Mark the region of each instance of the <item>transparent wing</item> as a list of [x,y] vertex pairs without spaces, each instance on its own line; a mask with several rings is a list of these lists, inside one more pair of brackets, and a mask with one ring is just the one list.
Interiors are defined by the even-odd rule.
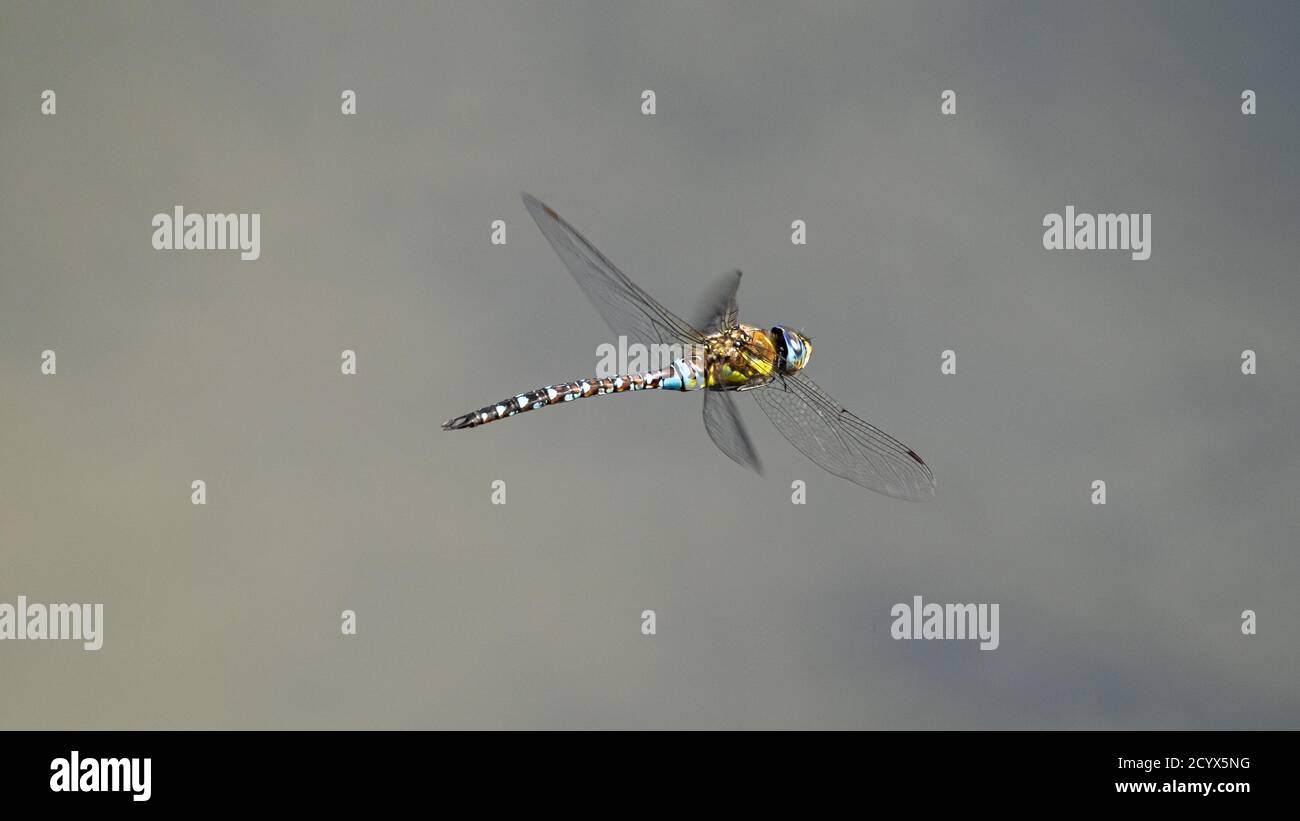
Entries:
[[721,276],[704,296],[694,317],[694,327],[698,328],[710,333],[735,327],[738,322],[738,312],[737,293],[742,274],[739,270],[733,270]]
[[898,441],[851,413],[800,372],[791,376],[780,377],[768,385],[749,391],[783,436],[813,461],[833,474],[890,497],[914,501],[930,500],[935,496],[935,481],[929,468],[916,453]]
[[705,427],[711,439],[726,455],[739,464],[761,474],[761,466],[755,449],[743,423],[738,407],[731,392],[712,390],[705,390],[703,412]]
[[700,344],[704,336],[691,325],[664,308],[621,272],[577,231],[550,208],[525,192],[523,198],[526,207],[551,245],[614,333],[644,344]]

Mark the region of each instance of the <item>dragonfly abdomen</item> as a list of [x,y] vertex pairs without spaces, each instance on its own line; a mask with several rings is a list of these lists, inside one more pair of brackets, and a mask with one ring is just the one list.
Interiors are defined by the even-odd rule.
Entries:
[[609,377],[585,379],[552,385],[521,393],[480,409],[446,421],[441,427],[445,430],[455,430],[474,427],[522,413],[587,397],[651,389],[694,390],[705,386],[704,369],[694,359],[678,359],[671,366],[655,371]]

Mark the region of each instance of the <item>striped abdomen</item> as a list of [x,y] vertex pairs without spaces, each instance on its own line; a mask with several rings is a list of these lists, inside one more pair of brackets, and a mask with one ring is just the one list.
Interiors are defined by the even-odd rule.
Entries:
[[497,403],[446,421],[442,426],[445,431],[474,427],[521,413],[586,397],[650,389],[693,390],[706,386],[703,367],[693,360],[675,360],[672,366],[646,373],[587,379],[543,387],[502,400]]

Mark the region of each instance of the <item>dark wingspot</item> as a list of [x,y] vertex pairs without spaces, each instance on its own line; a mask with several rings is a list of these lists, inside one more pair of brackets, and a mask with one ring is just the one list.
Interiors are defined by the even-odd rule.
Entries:
[[909,449],[907,452],[909,456],[913,458],[918,464],[924,465],[923,460],[913,451]]

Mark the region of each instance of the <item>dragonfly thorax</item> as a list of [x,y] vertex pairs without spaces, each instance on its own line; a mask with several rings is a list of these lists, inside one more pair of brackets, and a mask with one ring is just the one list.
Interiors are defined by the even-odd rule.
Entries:
[[778,364],[779,352],[772,335],[763,329],[746,325],[739,325],[733,328],[718,332],[707,337],[705,370],[709,387],[716,390],[742,390],[759,386],[770,382],[779,372]]

